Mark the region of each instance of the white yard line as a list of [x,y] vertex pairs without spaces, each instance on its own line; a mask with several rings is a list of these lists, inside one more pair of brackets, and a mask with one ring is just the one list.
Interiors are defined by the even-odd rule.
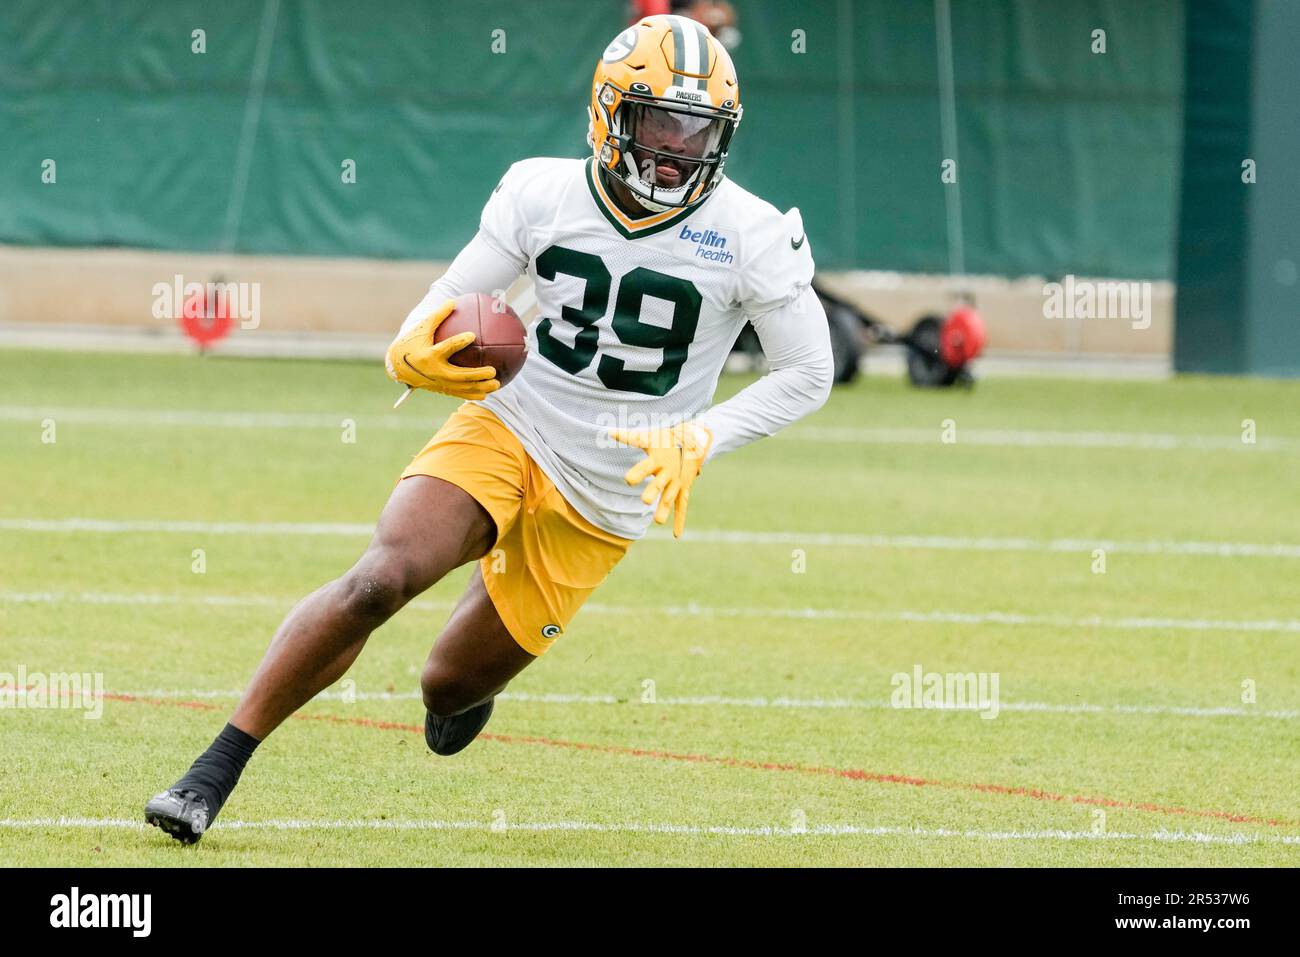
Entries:
[[1119,630],[1180,630],[1203,631],[1300,632],[1300,619],[1235,620],[1132,616],[1123,617],[1043,615],[1002,612],[960,612],[937,610],[868,611],[851,609],[710,607],[694,605],[641,608],[590,603],[585,607],[598,613],[632,616],[658,613],[678,617],[783,619],[804,621],[827,620],[1021,626],[1046,626],[1064,628],[1095,628]]
[[25,422],[37,425],[48,417],[59,424],[97,425],[139,427],[229,428],[256,429],[339,429],[345,421],[351,421],[359,428],[423,431],[432,434],[440,423],[427,416],[369,416],[346,413],[223,411],[146,408],[136,409],[44,407],[38,406],[0,406],[0,421]]
[[[1039,615],[995,611],[969,612],[908,610],[876,611],[845,609],[734,607],[720,607],[691,604],[680,606],[620,606],[592,602],[583,607],[588,613],[641,618],[663,615],[673,617],[740,618],[805,621],[856,621],[1018,626],[1043,626],[1061,628],[1095,628],[1111,630],[1166,630],[1300,633],[1300,619],[1236,620],[1130,616],[1126,617]],[[239,607],[292,607],[298,600],[259,596],[42,591],[38,592],[0,591],[0,603],[17,604],[42,603],[46,604],[163,605],[187,604]],[[418,599],[409,606],[420,610],[437,611],[452,608],[453,602]]]
[[[672,835],[729,836],[769,838],[864,837],[890,837],[1000,841],[1150,841],[1154,842],[1238,845],[1257,844],[1300,845],[1300,836],[1244,833],[1219,834],[1161,830],[1147,833],[1050,830],[993,830],[847,825],[809,825],[804,829],[758,826],[583,821],[499,822],[469,820],[286,819],[261,821],[219,820],[213,830],[339,831],[360,830],[406,831],[571,832]],[[0,819],[0,830],[27,830],[59,828],[143,830],[148,826],[140,821],[116,818],[43,817]]]
[[[1239,717],[1293,720],[1300,718],[1300,710],[1268,710],[1221,706],[1209,707],[1138,704],[1133,705],[1003,701],[998,704],[1001,711],[1037,713],[1138,715],[1175,716],[1204,718]],[[895,710],[890,701],[840,698],[744,697],[705,695],[701,696],[657,696],[650,705],[656,707],[730,707],[760,709],[865,710]],[[536,693],[506,691],[498,695],[498,700],[548,704],[587,704],[641,706],[639,692],[630,692],[623,696],[594,694]],[[239,689],[189,689],[160,688],[143,690],[105,691],[105,696],[168,700],[172,699],[187,700],[238,699],[242,693]],[[418,701],[423,697],[418,690],[404,691],[328,691],[318,694],[314,700],[350,703],[358,701]],[[980,711],[985,709],[977,705],[967,707],[941,706],[924,710]]]
[[[789,545],[803,547],[877,548],[995,552],[1090,553],[1097,548],[1113,553],[1229,557],[1300,558],[1300,543],[1256,543],[1171,540],[1128,541],[1101,539],[887,535],[811,532],[702,529],[687,531],[681,541],[704,543],[748,545]],[[0,531],[46,534],[156,534],[315,536],[367,537],[375,530],[371,523],[319,522],[219,522],[188,520],[114,520],[73,517],[54,519],[13,517],[0,519]],[[645,540],[662,542],[675,541],[667,530],[651,529]]]
[[46,534],[88,533],[109,534],[159,533],[166,534],[308,536],[332,536],[355,537],[372,535],[375,525],[366,523],[237,522],[220,522],[156,520],[115,521],[83,518],[46,519],[0,518],[0,530]]
[[[1218,435],[1167,433],[963,428],[958,423],[951,446],[959,447],[964,444],[1000,447],[1077,448],[1100,449],[1136,449],[1158,451],[1192,450],[1269,451],[1269,452],[1300,450],[1300,438],[1260,438],[1251,444],[1243,442],[1239,433]],[[846,444],[941,444],[941,427],[937,424],[932,428],[879,428],[803,425],[783,430],[777,437],[804,441]]]
[[[337,429],[348,419],[359,429],[434,431],[437,422],[428,417],[413,416],[359,415],[354,412],[308,413],[257,411],[219,411],[187,409],[63,407],[54,406],[0,405],[0,421],[23,422],[37,426],[46,418],[74,424],[141,427],[238,428],[310,428]],[[1242,443],[1239,433],[1210,434],[961,428],[958,424],[954,446],[967,444],[1000,447],[1135,449],[1159,451],[1198,450],[1231,450],[1247,452],[1300,451],[1300,438],[1260,436],[1253,444]],[[942,427],[937,423],[931,428],[876,428],[845,426],[796,425],[779,433],[777,439],[840,444],[879,445],[932,445],[950,448],[942,442]]]

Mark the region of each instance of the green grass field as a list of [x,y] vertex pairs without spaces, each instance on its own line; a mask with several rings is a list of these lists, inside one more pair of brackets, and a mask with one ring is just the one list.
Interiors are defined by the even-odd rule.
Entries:
[[[376,364],[2,351],[0,368],[0,673],[103,673],[102,718],[71,708],[0,709],[0,855],[15,865],[1279,865],[1300,858],[1300,682],[1298,676],[1300,537],[1300,384],[1195,378],[1166,383],[994,378],[970,392],[920,392],[878,377],[838,390],[822,413],[782,434],[711,463],[696,486],[687,540],[655,535],[635,547],[556,647],[512,684],[482,738],[456,758],[436,758],[424,748],[416,674],[469,570],[459,570],[374,635],[350,676],[264,743],[212,831],[192,849],[140,825],[143,801],[175,779],[219,729],[280,619],[297,599],[350,566],[400,470],[455,404],[423,394],[392,412],[396,391]],[[991,721],[972,710],[891,708],[892,675],[923,671],[998,674],[1001,711]],[[1241,442],[1244,419],[1254,420],[1258,442]],[[940,441],[944,420],[952,420],[956,442]],[[727,377],[720,396],[745,384]]]

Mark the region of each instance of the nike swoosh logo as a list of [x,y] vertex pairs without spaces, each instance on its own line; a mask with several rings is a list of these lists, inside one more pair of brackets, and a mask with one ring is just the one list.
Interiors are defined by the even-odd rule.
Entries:
[[802,247],[806,239],[806,233],[796,241],[792,237],[791,242],[791,246],[793,250],[797,250]]
[[413,373],[419,376],[426,381],[431,383],[435,383],[439,380],[432,378],[413,366],[409,361],[408,355],[404,354],[402,358],[403,364]]

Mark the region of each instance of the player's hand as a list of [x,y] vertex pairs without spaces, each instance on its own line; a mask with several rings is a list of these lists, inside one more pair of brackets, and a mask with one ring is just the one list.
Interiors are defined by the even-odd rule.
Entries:
[[392,343],[387,352],[385,363],[389,377],[412,388],[424,389],[466,399],[481,399],[500,388],[495,369],[490,366],[467,368],[453,364],[449,359],[454,353],[473,343],[475,334],[467,331],[437,343],[433,342],[436,329],[454,311],[454,300],[448,300],[433,313]]
[[646,457],[627,471],[625,479],[629,485],[637,485],[649,477],[650,481],[642,493],[642,501],[648,505],[658,502],[654,515],[655,523],[665,524],[669,511],[674,511],[674,536],[679,538],[683,534],[691,487],[701,468],[712,442],[712,433],[705,427],[695,422],[686,422],[669,429],[649,430],[610,430],[609,435],[620,443],[639,448],[646,452]]

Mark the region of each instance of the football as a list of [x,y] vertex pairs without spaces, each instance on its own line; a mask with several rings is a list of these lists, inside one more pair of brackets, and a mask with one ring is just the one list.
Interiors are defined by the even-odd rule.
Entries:
[[469,368],[487,365],[494,367],[503,387],[521,370],[527,357],[527,349],[523,324],[513,309],[503,301],[483,293],[469,293],[455,298],[455,310],[437,327],[434,338],[437,343],[466,331],[474,333],[476,341],[452,355],[450,361],[456,365]]

